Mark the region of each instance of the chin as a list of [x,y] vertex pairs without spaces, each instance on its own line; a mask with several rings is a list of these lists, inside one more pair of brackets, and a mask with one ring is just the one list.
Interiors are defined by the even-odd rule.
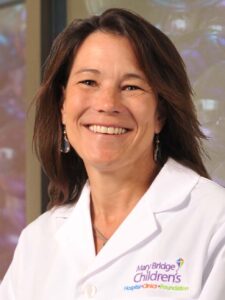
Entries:
[[113,166],[117,165],[118,168],[118,164],[119,160],[118,157],[101,156],[99,157],[93,157],[88,159],[84,159],[84,163],[87,169],[89,168],[93,168],[97,170],[107,171],[108,170],[112,170]]

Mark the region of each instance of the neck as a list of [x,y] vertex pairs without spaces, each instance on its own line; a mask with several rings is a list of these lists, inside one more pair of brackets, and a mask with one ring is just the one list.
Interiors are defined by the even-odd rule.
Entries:
[[100,172],[96,169],[88,170],[89,179],[91,191],[92,205],[92,215],[93,219],[100,218],[106,223],[110,223],[119,218],[123,219],[133,208],[142,196],[146,191],[158,173],[159,169],[155,163],[150,166],[144,165],[144,168],[140,168],[133,173],[133,165],[131,169],[121,170],[121,169],[116,172]]
[[159,169],[155,163],[149,164],[149,165],[142,161],[135,170],[133,165],[129,168],[122,168],[115,170],[112,172],[99,170],[95,168],[90,168],[86,167],[89,179],[91,192],[91,215],[93,227],[93,231],[96,253],[96,255],[128,215],[151,184],[159,171]]

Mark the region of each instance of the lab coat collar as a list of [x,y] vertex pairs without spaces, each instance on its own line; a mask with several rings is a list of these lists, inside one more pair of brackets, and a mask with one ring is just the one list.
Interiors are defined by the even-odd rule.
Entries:
[[155,179],[147,192],[149,195],[149,203],[153,212],[158,213],[174,209],[179,207],[184,204],[190,194],[192,190],[199,181],[200,175],[194,171],[188,168],[177,162],[170,157],[163,167],[158,175]]
[[80,274],[81,278],[86,278],[97,269],[105,265],[114,259],[124,254],[139,245],[147,239],[153,239],[159,231],[156,219],[156,214],[175,209],[182,205],[199,179],[199,175],[193,171],[183,166],[172,159],[169,159],[147,191],[140,200],[128,216],[119,227],[104,247],[96,257],[93,238],[90,211],[90,190],[88,184],[85,185],[80,198],[69,217],[61,227],[56,234],[58,241],[65,246],[65,251],[68,251],[76,257],[82,267]]
[[[86,184],[83,190],[80,198],[70,215],[68,216],[66,212],[63,217],[63,211],[54,214],[57,219],[65,218],[64,223],[56,233],[55,237],[59,244],[63,252],[67,252],[67,256],[71,257],[71,255],[76,257],[76,262],[78,261],[81,268],[79,268],[80,278],[84,278],[93,271],[126,252],[156,232],[157,228],[154,216],[151,211],[147,208],[147,201],[143,200],[138,202],[135,208],[124,221],[96,257],[95,253],[95,249],[92,231],[92,227],[90,213],[90,190],[88,184]],[[143,197],[147,200],[146,196]]]
[[127,217],[107,242],[98,254],[89,269],[87,270],[86,275],[87,277],[101,267],[130,251],[131,251],[136,247],[145,242],[145,240],[153,239],[156,234],[157,234],[158,228],[155,218],[152,212],[149,208],[147,198],[145,195],[137,204]]

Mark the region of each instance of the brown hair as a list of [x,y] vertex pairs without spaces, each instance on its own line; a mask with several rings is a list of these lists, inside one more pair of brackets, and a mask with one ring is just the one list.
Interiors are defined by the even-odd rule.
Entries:
[[75,20],[59,35],[54,42],[45,66],[44,78],[36,98],[36,115],[34,133],[34,143],[37,154],[50,181],[49,192],[51,201],[50,206],[76,202],[87,179],[87,174],[83,162],[73,148],[68,154],[60,153],[62,135],[61,110],[63,99],[61,90],[66,86],[74,58],[80,46],[87,36],[98,30],[121,35],[129,39],[133,47],[140,65],[154,90],[158,98],[160,107],[165,115],[166,119],[165,124],[160,134],[160,139],[162,150],[162,165],[170,157],[191,168],[201,175],[209,177],[201,159],[202,149],[201,139],[205,137],[199,127],[192,99],[192,92],[182,59],[174,46],[167,36],[140,16],[123,9],[109,9],[99,16],[95,16],[82,20]]

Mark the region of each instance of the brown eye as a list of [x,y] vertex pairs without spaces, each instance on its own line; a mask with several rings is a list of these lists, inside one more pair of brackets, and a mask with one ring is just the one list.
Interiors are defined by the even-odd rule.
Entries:
[[82,84],[84,85],[91,86],[96,86],[96,82],[93,80],[84,80],[82,81],[78,82]]
[[140,88],[140,87],[133,85],[126,85],[128,86],[124,86],[123,89],[124,90],[130,91],[139,90]]

